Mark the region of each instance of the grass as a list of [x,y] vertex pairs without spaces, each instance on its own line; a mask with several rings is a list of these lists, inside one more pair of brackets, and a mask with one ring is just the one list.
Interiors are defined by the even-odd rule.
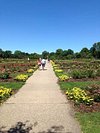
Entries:
[[85,82],[61,82],[59,83],[61,87],[62,90],[66,91],[68,89],[66,88],[72,89],[74,87],[78,87],[83,88],[89,85],[94,84],[100,84],[100,81],[93,81],[95,82],[91,81],[87,81]]
[[17,89],[17,90],[21,88],[24,84],[24,82],[2,82],[1,81],[0,86],[8,87],[7,88]]
[[100,112],[95,112],[93,113],[82,113],[84,114],[80,113],[76,113],[76,116],[82,126],[82,128],[81,128],[83,132],[84,133],[100,133]]
[[[84,133],[100,133],[100,112],[85,113],[81,113],[77,112],[76,115],[77,118],[81,126],[81,128],[83,132]],[[83,88],[89,85],[94,84],[100,84],[100,81],[87,81],[85,82],[61,82],[59,83],[62,90],[65,91],[68,89],[66,88],[72,89],[74,87],[78,87]]]
[[[14,95],[24,84],[24,82],[0,82],[0,86],[3,86],[7,88],[11,88],[13,92]],[[0,105],[5,102],[8,98],[3,97],[5,98],[1,100],[0,101]]]
[[13,78],[15,78],[17,75],[24,74],[28,75],[29,77],[32,76],[33,73],[21,72],[23,73],[18,72],[16,73],[12,73],[9,75]]

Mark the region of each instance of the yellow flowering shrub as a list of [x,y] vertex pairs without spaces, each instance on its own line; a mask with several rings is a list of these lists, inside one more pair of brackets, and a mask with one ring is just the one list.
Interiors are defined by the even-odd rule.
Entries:
[[55,73],[56,72],[60,73],[64,71],[61,69],[55,69]]
[[50,64],[51,62],[52,66],[56,64],[51,60],[50,59]]
[[4,98],[8,98],[12,93],[12,89],[11,88],[7,88],[2,86],[0,86],[0,101],[6,99]]
[[53,67],[54,71],[59,69],[59,68],[58,64],[55,64],[51,59],[51,63]]
[[29,73],[33,73],[35,71],[32,69],[28,69],[27,72]]
[[66,96],[67,94],[69,98],[72,99],[77,103],[84,103],[89,105],[93,103],[93,99],[87,95],[87,93],[83,90],[77,87],[75,87],[71,90],[67,90],[66,92]]
[[57,66],[59,65],[55,64],[51,66],[53,66],[53,68],[59,67]]
[[57,63],[56,65],[52,60],[50,61],[53,67],[53,68],[58,67]]
[[59,77],[60,82],[61,81],[65,81],[69,79],[70,79],[70,77],[64,74],[60,76]]
[[56,70],[60,68],[58,66],[54,66],[53,69]]
[[21,75],[17,75],[15,78],[15,80],[20,81],[26,81],[28,79],[28,75],[24,74],[19,74]]

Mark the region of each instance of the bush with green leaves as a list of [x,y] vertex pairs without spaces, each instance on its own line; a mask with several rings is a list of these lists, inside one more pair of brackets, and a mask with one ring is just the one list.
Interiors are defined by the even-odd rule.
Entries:
[[100,76],[100,69],[97,69],[96,75],[99,76]]
[[73,78],[76,79],[86,78],[86,75],[82,72],[84,71],[76,70],[78,69],[71,71],[71,73],[70,73]]
[[85,88],[88,92],[91,97],[93,98],[95,102],[100,102],[100,85],[98,84],[93,84],[89,86],[86,86]]
[[91,69],[87,69],[86,71],[86,75],[88,78],[92,78],[96,77],[96,72],[95,71]]
[[9,77],[9,73],[7,72],[3,72],[5,73],[0,73],[0,78],[3,79],[8,79]]
[[73,78],[76,79],[89,78],[95,78],[96,76],[96,72],[94,70],[90,69],[84,69],[80,70],[76,69],[74,71],[73,69],[70,73]]

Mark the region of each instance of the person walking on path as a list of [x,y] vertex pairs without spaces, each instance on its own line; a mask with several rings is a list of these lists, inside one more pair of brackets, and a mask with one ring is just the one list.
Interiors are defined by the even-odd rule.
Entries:
[[44,70],[46,64],[46,60],[44,58],[41,60],[42,70]]

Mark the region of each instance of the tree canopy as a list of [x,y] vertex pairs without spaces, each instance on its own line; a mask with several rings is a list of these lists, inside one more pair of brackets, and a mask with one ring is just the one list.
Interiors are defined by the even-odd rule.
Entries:
[[82,51],[74,53],[74,51],[70,49],[62,50],[64,49],[58,48],[55,52],[51,52],[51,53],[47,51],[46,50],[42,52],[42,54],[35,53],[31,53],[31,54],[23,52],[19,50],[15,50],[15,51],[13,54],[12,51],[8,50],[4,51],[0,48],[0,58],[17,58],[22,59],[24,58],[37,59],[41,57],[41,58],[50,59],[67,59],[82,58],[93,58],[100,59],[100,42],[96,42],[98,43],[94,43],[93,46],[89,49],[85,47],[80,50]]

